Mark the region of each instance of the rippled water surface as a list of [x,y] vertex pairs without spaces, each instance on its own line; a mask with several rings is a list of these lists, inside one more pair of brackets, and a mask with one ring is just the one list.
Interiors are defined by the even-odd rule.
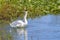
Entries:
[[[60,40],[60,15],[54,16],[56,15],[45,15],[47,16],[43,16],[39,18],[32,19],[28,19],[28,24],[26,28],[28,39],[29,40]],[[18,29],[10,28],[11,32],[10,32],[14,39],[15,40],[20,40],[20,35],[15,31]],[[22,35],[22,40],[23,40],[24,37]]]

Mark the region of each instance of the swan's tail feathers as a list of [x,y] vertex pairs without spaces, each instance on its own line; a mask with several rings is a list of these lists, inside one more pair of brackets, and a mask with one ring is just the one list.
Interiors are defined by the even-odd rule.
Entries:
[[15,25],[11,24],[9,25],[12,27],[17,27]]

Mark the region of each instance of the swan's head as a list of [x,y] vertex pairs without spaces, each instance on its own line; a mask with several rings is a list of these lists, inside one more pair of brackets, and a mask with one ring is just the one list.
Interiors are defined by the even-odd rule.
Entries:
[[29,11],[25,10],[24,13],[27,14],[28,12]]

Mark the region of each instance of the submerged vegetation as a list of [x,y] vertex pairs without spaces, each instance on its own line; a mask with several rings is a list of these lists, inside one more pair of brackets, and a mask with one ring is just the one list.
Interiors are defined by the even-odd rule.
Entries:
[[0,40],[13,40],[11,33],[10,34],[9,29],[6,29],[7,25],[6,27],[6,24],[0,24]]
[[11,22],[9,21],[17,19],[17,17],[23,17],[24,13],[23,15],[24,11],[23,13],[24,9],[25,8],[26,8],[28,12],[28,18],[34,18],[38,16],[44,16],[42,15],[52,14],[56,15],[60,13],[60,0],[0,0],[0,22]]

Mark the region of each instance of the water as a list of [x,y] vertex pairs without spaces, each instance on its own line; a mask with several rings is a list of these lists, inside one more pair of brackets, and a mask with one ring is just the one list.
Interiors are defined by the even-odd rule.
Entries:
[[[25,30],[26,35],[25,36],[26,36],[28,40],[60,40],[60,15],[54,16],[56,15],[45,15],[47,16],[43,16],[39,18],[32,19],[28,19],[28,24]],[[8,31],[8,33],[9,31],[12,36],[14,40],[21,40],[19,39],[25,40],[24,39],[24,35],[20,36],[19,33],[21,32],[21,34],[25,32],[22,30],[22,33],[21,30],[17,30],[16,28],[11,28],[8,24],[8,27],[10,27]],[[17,33],[17,31],[18,31],[18,32]],[[22,38],[20,38],[20,37],[21,37]]]
[[27,30],[28,30],[28,37],[29,39],[27,40],[31,40],[31,38],[32,36],[33,38],[32,39],[35,40],[60,40],[60,16],[59,15],[57,16],[51,15],[47,15],[45,16],[31,20],[30,18],[28,21],[29,22]]

